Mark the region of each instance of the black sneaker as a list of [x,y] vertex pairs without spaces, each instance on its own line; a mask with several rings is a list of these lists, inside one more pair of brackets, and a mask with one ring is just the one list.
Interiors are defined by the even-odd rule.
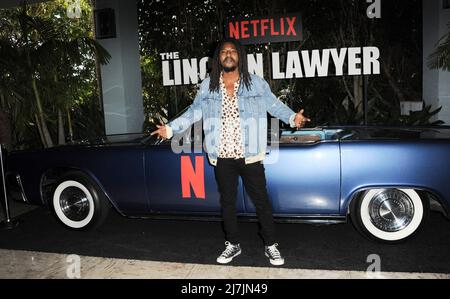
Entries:
[[217,259],[217,262],[221,264],[226,264],[232,261],[232,259],[242,253],[241,252],[240,244],[236,244],[234,245],[227,241],[225,242],[226,248],[222,253]]
[[277,266],[283,265],[284,263],[284,259],[278,249],[277,250],[278,243],[276,243],[270,246],[265,246],[265,254],[269,259],[271,264]]

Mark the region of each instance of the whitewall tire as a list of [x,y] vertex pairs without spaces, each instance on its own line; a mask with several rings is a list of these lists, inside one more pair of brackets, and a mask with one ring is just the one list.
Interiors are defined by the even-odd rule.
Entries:
[[70,172],[60,179],[54,190],[51,205],[52,209],[58,220],[66,227],[77,230],[83,230],[98,227],[105,219],[108,213],[109,208],[109,204],[103,193],[93,181],[81,172]]
[[381,189],[371,189],[364,192],[360,198],[356,198],[352,203],[351,214],[352,221],[359,231],[371,239],[388,243],[395,243],[403,241],[414,235],[422,225],[427,217],[429,205],[427,200],[421,198],[417,192],[413,189],[379,188]]

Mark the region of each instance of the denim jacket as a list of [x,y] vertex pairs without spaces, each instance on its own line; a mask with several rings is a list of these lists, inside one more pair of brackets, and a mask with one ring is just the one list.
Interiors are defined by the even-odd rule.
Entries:
[[[266,153],[267,141],[267,112],[292,127],[295,127],[294,119],[296,113],[282,102],[272,93],[269,85],[262,77],[251,74],[251,85],[248,90],[242,82],[237,93],[240,122],[244,147],[245,164],[263,160]],[[186,130],[194,123],[203,119],[203,127],[205,138],[205,147],[210,163],[215,166],[217,162],[220,137],[222,96],[220,91],[214,92],[209,91],[210,78],[206,78],[202,83],[191,106],[179,117],[171,121],[166,126],[169,139],[175,134],[179,134]]]

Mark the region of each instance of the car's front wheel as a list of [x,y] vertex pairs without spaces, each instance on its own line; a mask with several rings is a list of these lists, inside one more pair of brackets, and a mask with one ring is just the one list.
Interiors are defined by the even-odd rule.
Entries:
[[429,204],[427,199],[422,199],[414,189],[401,189],[390,188],[386,189],[371,189],[366,191],[358,198],[353,201],[350,213],[352,221],[356,228],[364,235],[373,240],[381,241],[387,243],[397,243],[405,240],[413,236],[420,229],[428,215]]
[[77,230],[85,230],[99,227],[105,220],[110,208],[109,202],[96,183],[81,172],[70,172],[63,176],[59,181],[54,190],[51,206],[58,220],[64,225],[69,228]]

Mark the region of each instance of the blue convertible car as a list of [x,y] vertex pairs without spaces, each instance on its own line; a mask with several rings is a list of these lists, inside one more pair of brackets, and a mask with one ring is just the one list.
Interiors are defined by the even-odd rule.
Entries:
[[[279,220],[318,223],[338,223],[350,220],[359,231],[369,238],[388,243],[394,243],[407,239],[417,232],[426,219],[431,203],[449,216],[450,206],[450,131],[447,127],[409,128],[367,127],[322,127],[313,129],[289,130],[280,130],[277,147],[268,148],[265,164],[268,189],[275,218]],[[102,223],[111,208],[127,217],[144,217],[205,219],[220,218],[219,196],[212,166],[208,162],[206,154],[201,151],[188,154],[172,152],[171,141],[160,141],[148,134],[108,136],[99,140],[51,148],[43,150],[10,152],[7,157],[7,176],[9,196],[30,203],[48,205],[62,224],[70,228],[82,230],[96,227]],[[240,181],[237,202],[237,210],[240,216],[252,218],[256,212],[251,200]],[[190,147],[189,141],[185,141],[185,146]]]

